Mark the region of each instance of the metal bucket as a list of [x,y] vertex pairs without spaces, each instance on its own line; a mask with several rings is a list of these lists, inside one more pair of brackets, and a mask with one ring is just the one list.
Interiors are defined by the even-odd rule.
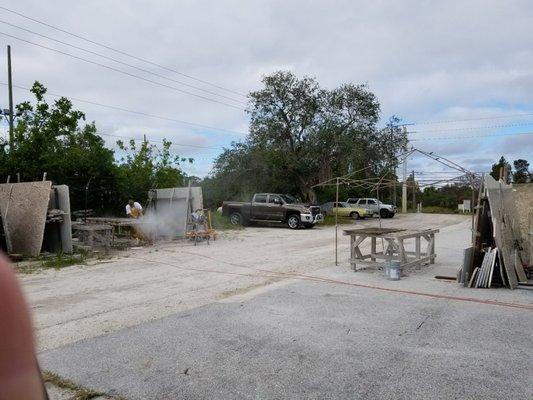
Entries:
[[401,270],[400,265],[400,261],[395,260],[391,260],[390,264],[391,265],[387,266],[388,276],[389,280],[400,280]]

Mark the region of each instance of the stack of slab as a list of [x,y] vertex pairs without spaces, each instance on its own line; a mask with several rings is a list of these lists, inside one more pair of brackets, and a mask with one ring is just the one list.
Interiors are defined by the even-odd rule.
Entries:
[[[489,288],[492,286],[492,282],[494,274],[494,270],[497,258],[498,248],[490,249],[486,252],[485,251],[483,259],[481,266],[475,268],[470,279],[469,287],[482,288]],[[500,270],[501,276],[503,276],[503,271]]]
[[54,222],[60,214],[58,239],[62,245],[61,249],[66,253],[72,252],[70,217],[69,190],[67,186],[52,187],[52,183],[48,181],[40,181],[36,182],[29,182],[0,184],[0,212],[5,242],[8,253],[34,257],[40,254],[43,244],[48,213],[52,201],[55,210],[60,210],[60,213],[54,213]]
[[459,280],[464,286],[484,288],[495,286],[506,286],[514,290],[519,284],[528,284],[527,272],[532,260],[527,252],[528,240],[520,226],[524,215],[528,215],[532,212],[533,202],[533,197],[523,203],[525,207],[516,207],[515,190],[513,186],[497,180],[486,174],[476,209],[474,234],[472,247],[466,250],[463,265],[459,275]]
[[203,209],[202,187],[180,187],[174,188],[154,189],[149,192],[149,206],[145,217],[155,226],[156,232],[156,237],[185,237],[190,216],[193,212],[199,209]]

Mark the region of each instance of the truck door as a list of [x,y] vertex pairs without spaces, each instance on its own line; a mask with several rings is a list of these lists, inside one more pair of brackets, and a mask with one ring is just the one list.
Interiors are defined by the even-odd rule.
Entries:
[[367,208],[371,210],[372,210],[372,212],[376,214],[379,213],[379,207],[376,201],[377,200],[371,199],[367,199]]
[[275,221],[283,221],[285,216],[285,209],[283,206],[283,202],[280,196],[276,195],[269,195],[268,202],[268,219]]
[[[359,199],[355,205],[356,206],[369,210],[372,208],[367,205],[367,199]],[[373,214],[373,209],[372,212]]]
[[264,220],[268,219],[268,215],[269,211],[267,201],[267,194],[256,194],[253,199],[252,203],[251,214],[251,218],[254,219]]

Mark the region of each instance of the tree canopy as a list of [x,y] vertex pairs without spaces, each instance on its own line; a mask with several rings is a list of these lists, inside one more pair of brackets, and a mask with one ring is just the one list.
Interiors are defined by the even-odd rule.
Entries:
[[28,101],[16,105],[19,116],[14,129],[14,139],[12,143],[5,141],[0,142],[0,175],[3,181],[10,175],[13,183],[18,172],[22,181],[41,180],[46,171],[47,178],[57,184],[69,185],[72,210],[85,208],[85,194],[87,193],[88,207],[100,213],[121,211],[129,198],[133,197],[142,201],[146,199],[148,190],[154,187],[182,185],[183,175],[179,167],[180,158],[170,154],[170,142],[164,140],[161,151],[144,140],[139,147],[133,142],[127,147],[121,142],[118,150],[126,156],[119,159],[113,150],[106,147],[104,141],[98,134],[94,122],[86,123],[84,113],[75,109],[69,99],[62,97],[50,104],[45,101],[46,88],[38,82],[34,82],[31,91],[35,97],[35,104]]
[[[187,159],[172,155],[170,152],[171,141],[163,140],[161,149],[150,143],[144,138],[139,147],[134,140],[130,140],[127,146],[122,140],[117,142],[119,149],[125,154],[120,160],[117,173],[119,187],[119,191],[128,194],[130,198],[135,199],[140,202],[146,202],[149,189],[176,187],[184,185],[184,175],[178,167],[180,162],[188,161]],[[188,159],[189,163],[194,160]]]
[[[490,174],[494,179],[499,180],[502,175],[500,174],[504,173],[504,177],[506,181],[509,181],[511,176],[511,167],[510,163],[506,160],[504,156],[501,156],[500,160],[496,163],[492,165]],[[501,171],[503,170],[504,172]]]
[[529,162],[526,160],[522,159],[518,159],[513,162],[514,167],[515,171],[513,174],[513,181],[516,183],[525,183],[530,182],[530,178],[531,178],[528,168],[529,168]]
[[398,120],[391,120],[389,129],[378,130],[380,108],[378,100],[366,85],[344,84],[331,90],[323,89],[314,78],[304,77],[300,79],[290,72],[279,71],[262,79],[263,88],[250,93],[247,111],[250,118],[250,134],[240,143],[234,143],[215,160],[213,172],[207,182],[219,188],[223,186],[226,198],[245,197],[256,191],[276,191],[297,194],[310,201],[317,201],[317,193],[313,186],[333,176],[368,167],[364,176],[381,173],[398,151],[406,145],[405,133],[392,125]]
[[507,182],[511,182],[511,176],[514,183],[527,183],[531,181],[531,175],[529,172],[529,162],[524,159],[518,159],[513,162],[514,170],[513,171],[510,163],[506,160],[504,156],[501,156],[498,162],[492,165],[491,171],[491,175],[494,179],[499,180],[502,169],[504,169],[505,173],[504,177]]

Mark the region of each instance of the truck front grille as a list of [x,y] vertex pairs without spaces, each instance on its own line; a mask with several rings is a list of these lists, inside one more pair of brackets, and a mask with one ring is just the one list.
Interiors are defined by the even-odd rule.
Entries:
[[315,207],[310,207],[311,214],[314,216],[315,216],[320,213],[320,207],[319,207],[313,206]]

